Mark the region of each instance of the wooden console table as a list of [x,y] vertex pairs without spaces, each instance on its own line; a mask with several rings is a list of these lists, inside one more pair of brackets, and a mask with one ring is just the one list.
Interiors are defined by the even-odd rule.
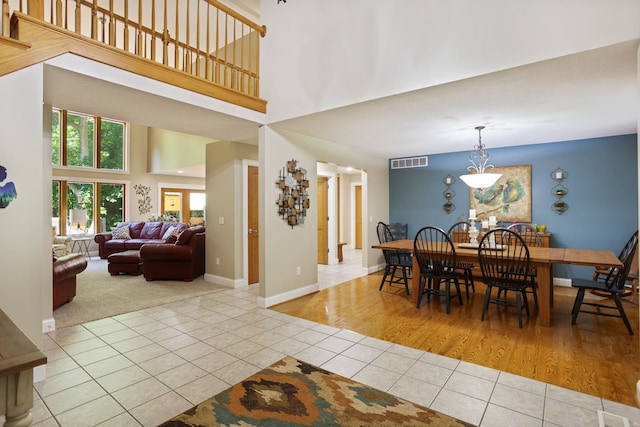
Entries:
[[46,364],[47,358],[22,332],[9,318],[4,312],[0,309],[0,415],[5,415],[5,427],[15,427],[30,426],[32,421],[32,415],[30,411],[33,406],[33,367]]

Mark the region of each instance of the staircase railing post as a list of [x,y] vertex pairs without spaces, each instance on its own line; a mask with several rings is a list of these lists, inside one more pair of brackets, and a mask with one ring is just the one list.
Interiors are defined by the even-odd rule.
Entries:
[[2,36],[9,37],[10,33],[9,24],[10,21],[9,16],[9,7],[8,0],[2,0],[2,32],[0,33]]
[[27,14],[32,17],[40,20],[44,20],[44,0],[27,0],[28,8]]

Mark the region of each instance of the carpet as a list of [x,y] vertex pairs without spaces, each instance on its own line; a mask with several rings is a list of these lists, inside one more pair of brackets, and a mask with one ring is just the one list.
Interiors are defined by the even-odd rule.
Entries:
[[278,362],[164,423],[159,427],[243,426],[286,427],[303,426],[469,426],[472,425],[341,376],[287,356]]
[[185,282],[178,280],[156,280],[147,282],[142,274],[138,276],[124,275],[111,276],[107,269],[107,261],[95,257],[88,261],[87,269],[77,276],[77,288],[74,300],[54,310],[53,314],[56,324],[56,328],[70,326],[134,311],[191,298],[227,289],[227,288],[204,281],[202,275],[190,282]]

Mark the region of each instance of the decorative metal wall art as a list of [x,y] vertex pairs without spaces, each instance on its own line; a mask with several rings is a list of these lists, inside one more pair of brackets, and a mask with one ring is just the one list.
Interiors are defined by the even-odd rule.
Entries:
[[563,197],[568,194],[568,188],[561,183],[568,177],[568,173],[562,168],[558,167],[558,168],[551,172],[551,177],[557,184],[552,188],[551,192],[556,198],[555,202],[552,203],[551,207],[553,211],[560,215],[568,210],[569,206],[564,200],[563,202]]
[[140,184],[135,184],[134,186],[135,194],[139,196],[138,200],[138,210],[140,215],[146,214],[150,212],[152,208],[151,202],[151,198],[149,194],[151,190],[151,187]]
[[309,182],[306,176],[307,170],[298,167],[298,162],[294,159],[287,161],[287,165],[279,173],[278,181],[276,183],[280,191],[276,200],[278,213],[285,222],[292,227],[304,223],[304,218],[309,207],[310,203],[308,192]]
[[455,181],[455,178],[449,174],[443,179],[444,185],[445,183],[446,188],[443,193],[443,195],[446,201],[443,205],[444,211],[448,214],[455,210],[455,204],[450,200],[455,196],[455,192],[451,187]]

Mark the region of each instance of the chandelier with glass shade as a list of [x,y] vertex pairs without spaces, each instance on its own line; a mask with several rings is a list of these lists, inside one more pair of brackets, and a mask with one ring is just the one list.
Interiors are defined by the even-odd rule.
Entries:
[[478,126],[474,128],[478,131],[478,136],[479,140],[478,145],[474,146],[475,150],[469,154],[469,159],[472,164],[468,169],[470,173],[465,175],[460,176],[464,183],[471,188],[483,189],[491,187],[501,176],[501,174],[495,173],[486,173],[486,169],[495,167],[492,165],[487,165],[489,154],[482,143],[481,136],[481,132],[486,126]]

